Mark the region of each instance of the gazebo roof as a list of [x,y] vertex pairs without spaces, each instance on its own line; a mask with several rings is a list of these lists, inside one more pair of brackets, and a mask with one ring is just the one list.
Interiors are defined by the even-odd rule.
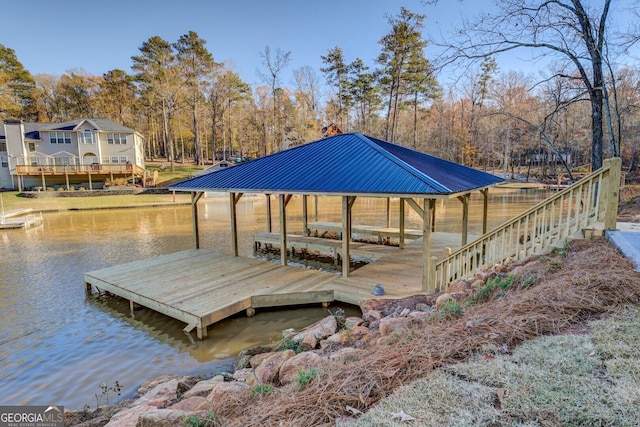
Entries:
[[214,191],[246,193],[287,194],[316,194],[362,196],[421,196],[428,195],[444,197],[489,187],[504,180],[496,176],[484,172],[358,133],[346,133],[299,146],[226,169],[195,177],[169,186],[172,191]]

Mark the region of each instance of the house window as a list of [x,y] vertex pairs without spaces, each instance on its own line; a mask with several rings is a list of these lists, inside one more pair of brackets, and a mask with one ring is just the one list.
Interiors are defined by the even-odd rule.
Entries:
[[31,152],[35,152],[36,150],[36,144],[33,142],[29,142],[28,145],[28,151]]
[[82,132],[78,134],[79,138],[81,144],[93,144],[97,143],[95,141],[94,134],[91,130],[87,129]]
[[72,158],[68,156],[58,156],[54,158],[55,165],[68,165],[72,164]]
[[7,146],[6,142],[0,142],[0,151],[6,152],[7,150]]
[[2,156],[1,158],[0,156],[0,167],[7,168],[8,166],[8,157],[6,157]]
[[126,134],[120,133],[108,133],[107,136],[107,143],[110,144],[126,144]]
[[116,164],[118,163],[118,159],[120,159],[116,156],[112,156],[111,159],[111,163]]
[[119,161],[120,161],[121,164],[126,164],[128,161],[128,159],[125,155],[124,157],[120,157]]
[[50,143],[55,144],[70,144],[71,142],[71,134],[68,132],[51,132],[49,135],[50,139]]

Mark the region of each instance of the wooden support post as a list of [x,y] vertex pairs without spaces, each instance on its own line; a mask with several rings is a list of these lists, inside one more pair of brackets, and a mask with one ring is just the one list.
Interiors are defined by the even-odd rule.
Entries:
[[68,172],[66,164],[64,167],[65,173],[66,186],[66,190],[69,191],[70,189],[69,177]]
[[351,221],[351,208],[356,199],[355,197],[343,196],[342,205],[342,221],[343,225],[342,236],[342,273],[343,277],[348,277],[350,269],[350,248],[351,230],[352,226]]
[[485,189],[480,191],[483,196],[483,212],[482,229],[482,233],[483,235],[487,233],[488,211],[488,193],[489,189]]
[[267,228],[267,232],[271,233],[272,231],[272,225],[271,204],[271,199],[270,194],[266,194],[266,212]]
[[435,284],[432,280],[431,244],[431,216],[435,207],[435,200],[425,198],[423,201],[423,206],[422,210],[423,214],[422,220],[423,242],[423,257],[422,262],[423,266],[422,283],[422,291],[427,292],[433,288]]
[[317,222],[318,222],[318,196],[316,195],[314,196],[315,200],[314,201],[315,217],[314,221]]
[[44,172],[44,164],[43,167],[39,168],[41,169],[41,180],[43,191],[46,191],[46,182]]
[[399,248],[402,249],[405,247],[405,234],[404,236],[405,228],[405,203],[403,198],[400,198],[399,201]]
[[191,194],[192,198],[191,202],[192,208],[192,214],[193,226],[195,242],[195,248],[198,249],[200,248],[199,232],[198,215],[197,203],[204,193],[202,192],[192,192]]
[[609,168],[607,187],[604,191],[602,196],[606,197],[606,203],[605,207],[606,211],[604,225],[605,230],[615,230],[617,225],[617,219],[619,204],[620,189],[621,169],[621,158],[611,158],[604,161],[604,166],[608,166]]
[[461,236],[461,246],[465,246],[467,244],[468,234],[469,210],[469,194],[466,194],[457,198],[462,204],[462,220],[461,229],[462,227]]
[[246,313],[247,317],[252,317],[254,316],[256,311],[255,308],[251,307],[250,307],[246,309]]
[[303,195],[302,198],[302,229],[303,227],[302,234],[304,236],[309,236],[310,233],[308,229],[308,202],[307,195]]
[[284,194],[279,194],[279,205],[280,227],[280,236],[281,258],[281,264],[286,267],[287,264],[287,240],[286,236],[287,232],[286,227],[286,202]]
[[91,173],[89,170],[88,174],[89,186],[89,190],[92,190],[92,180]]
[[386,200],[386,228],[390,228],[391,224],[391,211],[390,206],[391,202],[390,201],[390,197],[387,197]]
[[239,252],[238,249],[238,243],[237,220],[237,204],[241,197],[242,197],[243,193],[239,193],[236,197],[236,193],[230,193],[230,210],[232,238],[233,251],[233,255],[237,257]]

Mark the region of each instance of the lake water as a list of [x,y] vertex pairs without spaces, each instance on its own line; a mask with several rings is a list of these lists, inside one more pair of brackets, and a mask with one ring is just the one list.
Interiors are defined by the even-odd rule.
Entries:
[[[190,206],[172,206],[168,207],[65,212],[44,214],[42,226],[25,230],[0,230],[0,404],[23,405],[63,405],[71,410],[97,406],[96,396],[106,403],[99,386],[103,382],[110,386],[117,381],[123,386],[122,397],[132,397],[142,381],[166,374],[212,375],[215,371],[232,369],[234,356],[244,348],[279,340],[282,329],[301,328],[327,315],[327,310],[318,306],[268,311],[260,309],[255,317],[247,318],[241,314],[209,328],[207,339],[193,342],[182,331],[184,324],[148,310],[136,311],[134,319],[130,314],[128,302],[112,297],[103,297],[86,293],[83,278],[85,272],[123,263],[193,248],[194,242]],[[201,247],[231,253],[228,198],[210,197],[199,201]],[[545,198],[547,193],[541,191],[491,190],[489,228]],[[263,197],[242,197],[238,205],[240,254],[251,256],[252,234],[266,231],[266,203]],[[353,213],[355,224],[386,225],[386,203],[384,199],[363,199],[356,200]],[[456,200],[436,203],[436,230],[456,232],[460,229],[461,203]],[[341,198],[319,197],[318,221],[340,221]],[[295,233],[302,228],[300,198],[294,198],[287,208],[288,232]],[[482,198],[474,195],[470,209],[470,235],[481,232]],[[421,228],[418,216],[407,207],[407,228]],[[360,314],[357,308],[335,304],[328,309],[345,308],[349,314]],[[272,202],[274,232],[278,229],[277,203]],[[315,220],[314,198],[310,197],[309,221]],[[398,200],[391,202],[392,212],[397,212]],[[392,219],[392,226],[398,221],[396,213]],[[110,393],[110,402],[115,401],[115,393]]]

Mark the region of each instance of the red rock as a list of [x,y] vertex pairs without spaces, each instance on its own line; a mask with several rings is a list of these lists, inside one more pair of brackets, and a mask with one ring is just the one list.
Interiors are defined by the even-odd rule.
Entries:
[[278,379],[279,371],[283,363],[287,360],[295,356],[295,353],[291,350],[286,350],[280,352],[274,353],[263,361],[254,371],[254,374],[258,382],[262,384],[270,384]]
[[180,401],[169,407],[166,409],[172,409],[186,411],[190,412],[207,411],[211,409],[211,404],[206,397],[200,396],[193,396],[188,398],[184,398]]
[[322,366],[328,362],[315,352],[303,352],[285,361],[282,365],[279,372],[279,380],[282,385],[285,385],[293,381],[293,378],[299,376],[299,371],[307,372],[311,369],[315,369],[316,371],[320,371]]

